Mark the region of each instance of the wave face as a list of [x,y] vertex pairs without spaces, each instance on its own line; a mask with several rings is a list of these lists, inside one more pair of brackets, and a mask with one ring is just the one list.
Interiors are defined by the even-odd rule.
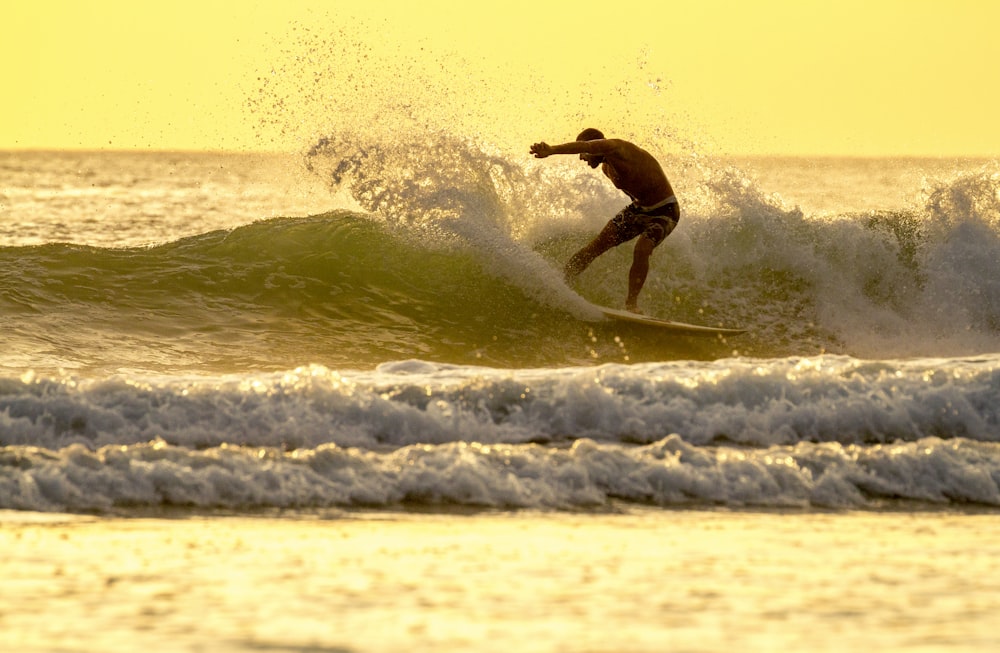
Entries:
[[[425,247],[400,238],[364,216],[340,212],[311,218],[269,220],[228,231],[217,231],[150,248],[111,249],[62,244],[0,249],[0,279],[8,345],[4,358],[10,367],[82,369],[208,370],[285,369],[310,361],[337,367],[369,367],[383,361],[417,357],[510,365],[585,362],[591,354],[592,308],[563,285],[551,267],[537,280],[526,271],[519,280],[492,275],[473,254],[458,247]],[[524,258],[541,259],[529,252]]]
[[894,364],[827,356],[770,362],[731,360],[512,371],[407,361],[349,375],[314,366],[290,372],[207,378],[121,377],[96,380],[26,378],[5,380],[0,388],[0,508],[73,511],[172,506],[233,509],[390,506],[417,503],[502,508],[589,509],[621,501],[639,504],[867,508],[907,501],[933,504],[1000,506],[1000,357],[942,363],[934,360]]

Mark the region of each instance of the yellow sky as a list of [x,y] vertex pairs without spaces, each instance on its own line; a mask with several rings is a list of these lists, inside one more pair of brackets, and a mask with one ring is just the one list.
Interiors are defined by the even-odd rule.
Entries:
[[[363,87],[383,100],[421,94],[425,112],[437,93],[453,118],[475,117],[489,138],[570,138],[591,117],[602,125],[639,123],[634,132],[669,123],[668,136],[685,141],[679,148],[736,154],[935,155],[1000,155],[1000,91],[996,82],[1000,50],[1000,3],[992,0],[808,0],[607,2],[524,0],[501,3],[389,0],[242,2],[211,0],[148,3],[131,0],[6,0],[0,25],[0,148],[294,149],[323,128],[324,115],[345,111],[350,69],[356,65]],[[402,77],[417,77],[423,91],[413,90]],[[489,131],[498,122],[517,129]],[[368,53],[384,62],[372,65]]]

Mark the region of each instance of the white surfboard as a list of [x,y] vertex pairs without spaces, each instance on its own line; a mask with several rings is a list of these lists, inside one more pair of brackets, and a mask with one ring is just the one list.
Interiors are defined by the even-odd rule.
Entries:
[[696,325],[660,319],[626,311],[597,306],[597,307],[608,319],[630,322],[658,328],[674,333],[684,335],[712,337],[722,335],[737,335],[746,333],[747,329],[741,328],[727,328]]

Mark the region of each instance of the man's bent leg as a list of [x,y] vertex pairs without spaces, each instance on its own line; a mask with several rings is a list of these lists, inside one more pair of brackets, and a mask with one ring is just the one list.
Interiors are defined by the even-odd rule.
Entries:
[[568,283],[589,266],[591,262],[599,256],[618,244],[618,228],[610,221],[595,238],[571,257],[565,266],[564,271],[565,278]]
[[626,302],[626,309],[633,312],[639,312],[637,304],[637,298],[644,285],[649,269],[649,259],[656,244],[645,235],[640,235],[636,243],[633,255],[633,262],[629,272],[628,283],[628,296]]

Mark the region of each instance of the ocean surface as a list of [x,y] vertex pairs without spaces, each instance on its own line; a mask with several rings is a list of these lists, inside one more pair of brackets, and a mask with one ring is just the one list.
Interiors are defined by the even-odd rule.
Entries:
[[442,144],[453,160],[418,161],[407,152],[340,150],[323,140],[304,158],[199,154],[11,153],[0,155],[0,312],[4,345],[0,354],[0,509],[102,512],[120,507],[265,508],[423,505],[584,510],[620,501],[642,505],[878,508],[897,502],[1000,508],[1000,176],[989,162],[805,160],[728,161],[675,176],[684,211],[681,226],[657,252],[641,302],[646,313],[699,324],[745,326],[750,333],[725,340],[671,336],[645,327],[602,321],[592,304],[622,306],[628,246],[600,258],[571,289],[561,279],[560,266],[623,202],[585,166],[558,168]]
[[[190,153],[0,152],[0,511],[8,527],[29,535],[42,523],[134,529],[152,514],[227,529],[246,520],[291,534],[313,517],[357,526],[400,520],[420,530],[445,522],[468,537],[467,528],[592,528],[650,534],[676,522],[698,530],[730,514],[737,528],[803,530],[842,514],[862,524],[852,537],[928,517],[940,528],[961,521],[976,578],[995,579],[977,590],[977,610],[1000,607],[995,538],[1000,510],[1000,168],[986,160],[793,158],[711,159],[661,155],[682,204],[681,224],[656,252],[640,305],[650,315],[699,324],[746,327],[749,333],[724,339],[675,336],[642,326],[605,321],[593,305],[622,306],[630,251],[626,246],[599,258],[570,288],[562,281],[561,264],[625,204],[620,193],[578,161],[544,161],[445,136],[409,147],[329,137],[299,156]],[[461,650],[474,639],[437,639],[418,629],[407,638],[332,646],[329,637],[230,640],[231,650],[387,650],[408,641],[413,650]],[[996,634],[968,630],[982,615],[965,604],[950,606],[967,619],[963,628],[934,630],[924,639],[873,638],[886,650],[955,650],[998,645]],[[704,639],[707,623],[682,650],[729,650],[742,644],[837,650],[796,639]],[[521,650],[557,650],[567,641],[522,633]],[[26,650],[56,650],[64,640],[24,635],[15,641]],[[629,650],[658,650],[657,633],[644,631]],[[618,650],[592,631],[585,650]]]

